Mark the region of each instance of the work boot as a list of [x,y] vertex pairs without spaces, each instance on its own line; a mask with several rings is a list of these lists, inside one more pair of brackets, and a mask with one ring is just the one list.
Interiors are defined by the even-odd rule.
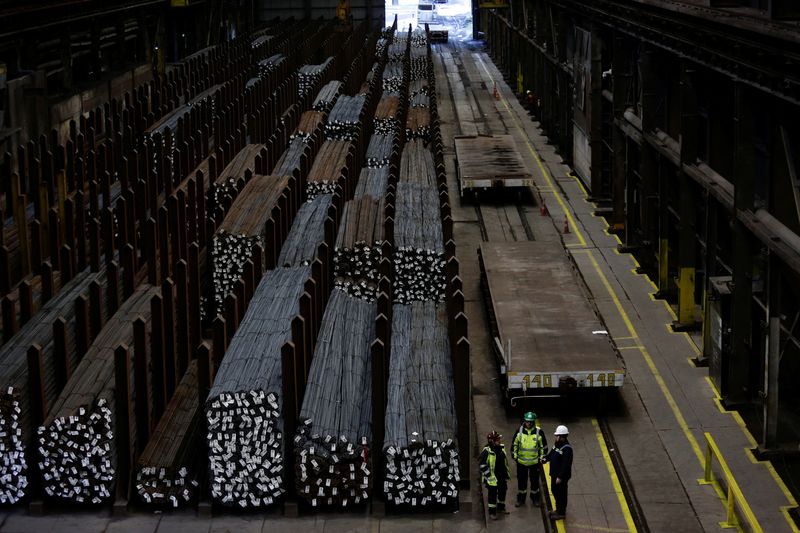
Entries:
[[496,514],[490,514],[490,519],[496,521],[498,518]]
[[540,498],[539,493],[535,493],[531,494],[531,500],[534,506],[539,506],[540,504]]
[[557,520],[564,519],[566,515],[560,514],[556,511],[551,511],[547,514],[551,520]]
[[524,498],[522,499],[517,499],[515,503],[515,507],[519,507],[523,505],[524,503]]

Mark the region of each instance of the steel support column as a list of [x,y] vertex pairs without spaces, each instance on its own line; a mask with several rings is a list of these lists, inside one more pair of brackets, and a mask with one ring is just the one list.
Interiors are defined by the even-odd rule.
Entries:
[[603,164],[602,111],[602,43],[598,26],[594,23],[591,27],[591,43],[589,107],[588,117],[589,121],[588,133],[591,153],[590,160],[590,183],[591,195],[594,199],[607,198],[607,193],[603,181]]
[[764,370],[764,421],[762,447],[766,449],[775,449],[778,445],[779,386],[781,319],[781,285],[780,262],[773,252],[769,255],[767,302],[768,312],[768,335],[766,340]]
[[631,104],[628,100],[632,78],[630,55],[625,46],[626,41],[620,32],[615,32],[613,39],[612,87],[613,92],[612,133],[612,148],[613,152],[612,171],[612,188],[613,214],[612,221],[615,228],[624,225],[625,233],[625,245],[632,246],[633,216],[633,204],[634,184],[627,185],[627,140],[619,126],[613,124],[613,119],[618,118],[622,119],[624,112]]

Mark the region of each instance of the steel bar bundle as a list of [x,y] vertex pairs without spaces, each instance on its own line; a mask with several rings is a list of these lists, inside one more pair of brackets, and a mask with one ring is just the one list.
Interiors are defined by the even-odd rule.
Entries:
[[412,98],[420,94],[431,96],[434,92],[430,86],[428,80],[423,78],[424,79],[420,79],[412,80],[409,84],[409,98]]
[[329,140],[324,142],[315,158],[306,182],[306,195],[309,200],[320,194],[334,194],[339,186],[339,181],[347,170],[348,156],[353,147],[351,142],[342,140]]
[[394,229],[394,267],[395,271],[394,288],[396,302],[403,303],[422,300],[442,301],[446,284],[444,273],[444,249],[442,239],[441,216],[433,155],[418,140],[406,143],[403,153],[397,189]]
[[303,204],[298,211],[288,235],[282,247],[278,261],[278,265],[285,267],[295,267],[308,265],[315,260],[318,246],[325,240],[325,223],[333,196],[329,194],[321,194]]
[[362,196],[346,203],[344,208],[335,246],[334,263],[335,284],[349,295],[368,300],[374,300],[380,275],[378,269],[381,256],[381,246],[384,240],[384,202],[382,197]]
[[406,58],[407,48],[407,41],[399,33],[395,38],[393,43],[389,46],[387,54],[387,60],[390,62],[401,62]]
[[409,34],[409,37],[411,48],[418,48],[427,49],[428,45],[427,35],[423,29],[419,27]]
[[430,108],[430,98],[428,94],[422,92],[418,92],[409,96],[409,108]]
[[281,195],[287,192],[289,176],[259,176],[254,177],[246,184],[233,203],[213,238],[212,245],[212,275],[217,312],[222,313],[225,298],[233,289],[236,282],[241,278],[246,262],[252,259],[255,247],[259,244],[263,251],[275,242],[268,242],[265,232],[267,220],[272,216],[272,209],[277,205]]
[[393,305],[390,367],[387,394],[386,433],[383,448],[386,465],[386,476],[383,488],[388,500],[398,505],[421,506],[452,503],[457,500],[459,475],[456,415],[454,399],[453,377],[445,307],[431,302],[416,302],[410,305]]
[[238,193],[238,182],[245,179],[245,173],[249,170],[252,174],[255,170],[255,158],[265,146],[261,144],[246,144],[243,149],[238,152],[223,170],[217,178],[213,186],[213,206],[221,206],[226,196],[235,199]]
[[400,113],[401,109],[400,102],[400,97],[389,93],[385,93],[379,102],[374,115],[374,134],[385,135],[395,134],[399,133],[400,125]]
[[406,122],[406,140],[419,139],[423,140],[426,145],[430,142],[432,133],[431,122],[431,113],[429,108],[425,107],[413,107],[408,110]]
[[427,79],[429,74],[429,65],[428,52],[426,47],[419,47],[412,44],[410,51],[409,64],[409,76],[411,80],[422,79]]
[[383,198],[386,194],[389,181],[389,173],[390,169],[387,167],[380,168],[362,168],[354,194],[354,200],[366,196],[370,196],[374,198]]
[[333,61],[333,57],[328,57],[323,63],[315,65],[303,65],[298,71],[298,80],[299,96],[302,97],[315,88],[318,82],[326,71],[331,65]]
[[391,134],[384,135],[378,134],[374,134],[370,139],[366,153],[366,166],[370,168],[379,168],[387,166],[390,164],[395,143],[395,137]]
[[375,48],[375,58],[379,59],[379,60],[383,58],[385,52],[386,52],[390,42],[390,38],[382,37],[377,40]]
[[196,475],[201,450],[199,440],[202,436],[198,382],[198,365],[196,359],[191,361],[186,371],[140,457],[137,464],[135,487],[140,500],[147,505],[172,507],[176,508],[192,502],[197,494],[198,483]]
[[[114,351],[119,345],[133,346],[133,323],[138,317],[149,323],[151,308],[151,298],[159,292],[156,288],[143,283],[108,321],[93,342],[52,407],[48,417],[38,431],[40,459],[39,466],[43,479],[43,489],[47,496],[79,503],[97,504],[111,497],[116,480],[117,452],[115,440],[116,424]],[[135,436],[135,423],[129,428]]]
[[307,111],[302,114],[298,125],[295,131],[290,137],[290,141],[298,137],[305,141],[307,141],[310,137],[323,128],[326,120],[325,112],[317,111]]
[[336,140],[353,141],[357,140],[361,127],[361,115],[366,103],[366,96],[362,94],[354,96],[339,96],[329,115],[325,127],[326,140]]
[[251,41],[251,49],[257,49],[267,44],[274,37],[270,35],[262,35],[257,37]]
[[276,54],[268,58],[260,61],[258,64],[259,76],[263,78],[267,76],[273,71],[277,69],[286,59],[283,54]]
[[283,345],[291,339],[291,322],[300,310],[299,302],[306,282],[311,275],[311,266],[290,268],[279,268],[266,273],[259,284],[219,368],[205,408],[208,430],[207,437],[212,498],[224,505],[245,508],[270,505],[286,491],[283,476],[284,467],[282,405],[282,367],[281,352]]
[[383,91],[394,95],[398,95],[401,93],[406,81],[406,72],[404,63],[397,61],[391,61],[384,66],[383,77]]
[[375,338],[375,320],[378,305],[346,295],[342,290],[334,289],[325,311],[311,366],[301,411],[299,428],[294,439],[297,494],[316,506],[324,505],[344,507],[359,503],[371,495],[372,395],[371,354],[370,346]]
[[305,135],[295,135],[290,141],[286,150],[282,154],[275,166],[272,174],[279,175],[293,175],[295,170],[302,168],[302,157],[308,148],[308,143],[309,137]]
[[[0,419],[0,503],[14,503],[22,496],[27,485],[25,448],[32,443],[36,431],[32,424],[27,359],[28,349],[35,343],[42,348],[44,366],[43,393],[44,400],[48,405],[55,401],[59,392],[57,383],[59,383],[56,348],[56,341],[54,329],[59,318],[63,319],[64,332],[75,331],[75,299],[80,295],[88,293],[92,282],[99,279],[101,275],[84,272],[78,274],[48,301],[42,307],[32,320],[27,321],[13,337],[0,348],[0,386],[6,393],[3,397]],[[60,348],[69,366],[74,365],[74,335],[66,335],[67,344]]]
[[342,90],[343,86],[342,82],[337,80],[332,80],[322,87],[318,93],[312,105],[312,110],[326,113],[330,112],[338,98]]

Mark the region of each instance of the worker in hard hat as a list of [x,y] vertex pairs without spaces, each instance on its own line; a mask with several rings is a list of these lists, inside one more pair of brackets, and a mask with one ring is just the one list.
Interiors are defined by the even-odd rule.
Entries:
[[528,493],[528,484],[530,481],[530,493],[533,504],[537,506],[540,504],[540,483],[541,461],[548,452],[548,445],[543,431],[536,425],[537,415],[531,411],[525,413],[522,423],[515,434],[512,443],[512,457],[517,465],[518,492],[515,506],[518,507],[524,504]]
[[555,440],[553,448],[545,457],[545,462],[550,462],[551,491],[556,502],[556,506],[555,510],[549,513],[551,519],[557,520],[565,518],[567,505],[568,493],[568,482],[571,476],[571,470],[573,459],[573,450],[568,440],[569,429],[564,425],[559,425],[554,432]]
[[488,501],[489,515],[492,520],[497,520],[497,513],[509,514],[504,503],[507,490],[507,482],[510,477],[510,470],[504,446],[502,442],[502,436],[495,431],[491,431],[487,436],[487,443],[479,457],[479,468],[488,493]]

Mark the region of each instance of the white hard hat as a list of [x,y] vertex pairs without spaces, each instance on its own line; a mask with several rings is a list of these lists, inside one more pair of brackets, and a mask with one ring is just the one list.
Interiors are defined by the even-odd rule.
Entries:
[[568,435],[569,433],[568,428],[564,425],[559,425],[556,429],[554,435],[557,436],[564,435]]

